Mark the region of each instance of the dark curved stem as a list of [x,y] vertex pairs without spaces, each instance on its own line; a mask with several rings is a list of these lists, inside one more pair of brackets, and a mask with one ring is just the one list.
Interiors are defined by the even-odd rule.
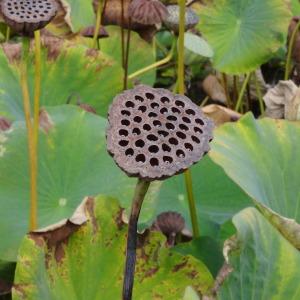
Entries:
[[131,22],[129,17],[128,26],[127,36],[126,47],[125,57],[124,70],[124,90],[127,89],[128,83],[128,73],[129,57],[130,47],[131,29]]
[[126,262],[124,276],[123,287],[123,291],[122,300],[132,300],[132,294],[134,279],[135,267],[136,257],[137,235],[137,225],[139,216],[143,201],[148,190],[150,183],[151,182],[139,179],[136,186],[131,211],[128,228],[127,246],[126,253]]

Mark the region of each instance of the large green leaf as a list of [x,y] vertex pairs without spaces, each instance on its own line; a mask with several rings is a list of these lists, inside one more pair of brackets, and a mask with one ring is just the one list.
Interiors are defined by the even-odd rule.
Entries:
[[226,124],[215,131],[215,137],[210,154],[214,161],[224,168],[225,172],[249,194],[252,198],[281,215],[290,218],[295,219],[299,224],[300,220],[300,190],[298,177],[300,173],[300,159],[299,155],[300,143],[300,123],[281,120],[275,120],[266,118],[261,120],[255,120],[252,114],[247,114],[237,123]]
[[[85,112],[73,106],[47,108],[55,127],[47,134],[41,131],[39,150],[39,226],[43,227],[68,217],[84,196],[102,193],[120,198],[122,207],[129,208],[135,185],[135,179],[130,179],[118,169],[106,150],[105,133],[106,120],[102,118]],[[13,261],[22,236],[26,233],[28,227],[29,187],[27,145],[27,137],[24,123],[17,123],[11,132],[0,134],[0,236],[5,237],[0,244],[0,258]],[[214,236],[219,230],[219,225],[242,208],[251,203],[245,195],[225,174],[220,167],[213,163],[210,159],[206,158],[200,164],[193,167],[194,185],[198,212],[201,217],[201,233]],[[158,213],[168,210],[176,210],[182,213],[190,226],[188,207],[183,176],[179,175],[163,182],[154,182],[144,203],[141,218],[142,223],[150,224]]]
[[93,25],[95,22],[95,15],[93,10],[92,1],[82,0],[63,0],[64,9],[65,9],[67,13],[65,19],[67,23],[70,27],[73,32],[77,32],[81,29],[85,27]]
[[294,16],[298,16],[300,13],[300,4],[299,0],[291,0],[291,9]]
[[[41,96],[40,101],[42,105],[52,106],[53,105],[65,104],[70,96],[75,104],[76,100],[91,104],[101,116],[107,116],[107,109],[114,96],[122,89],[122,70],[118,63],[108,56],[95,50],[89,50],[87,47],[66,42],[61,45],[57,41],[49,47],[49,57],[45,48],[42,57],[42,75]],[[7,115],[14,119],[23,119],[23,112],[22,95],[19,80],[19,72],[17,64],[10,64],[2,49],[0,49],[0,113]],[[34,69],[33,56],[31,56],[29,63],[28,78],[31,95],[33,95],[34,75]]]
[[205,236],[201,236],[200,238],[195,239],[190,242],[186,243],[182,243],[174,247],[174,251],[178,252],[185,255],[191,255],[200,260],[206,265],[214,277],[217,275],[222,266],[224,262],[224,258],[223,256],[221,243],[219,243],[214,239],[210,237]]
[[[155,53],[151,44],[143,40],[137,33],[132,31],[130,40],[129,63],[128,67],[129,75],[135,72],[154,63],[156,58]],[[109,55],[115,59],[121,65],[122,60],[121,41],[120,28],[116,26],[109,26],[105,27],[109,34],[109,38],[100,40],[101,51]],[[143,75],[137,77],[134,79],[149,85],[153,85],[155,81],[156,75],[156,69],[152,69],[154,70],[149,71]],[[120,77],[123,74],[120,72]]]
[[[230,218],[240,210],[252,204],[251,199],[231,180],[226,175],[222,169],[213,162],[209,157],[205,157],[197,164],[191,168],[193,179],[193,186],[197,209],[198,214],[200,218],[200,229],[203,235],[208,235],[215,234],[218,229],[217,224],[221,224]],[[155,215],[163,211],[170,210],[177,210],[183,214],[188,224],[190,224],[189,210],[185,184],[184,175],[178,175],[165,181],[160,190],[157,198],[150,199],[157,202],[153,204],[155,211]],[[212,226],[217,226],[214,230]]]
[[300,254],[287,240],[283,238],[277,230],[254,208],[249,208],[244,210],[234,217],[233,221],[237,229],[238,248],[229,253],[229,261],[234,270],[225,281],[218,294],[218,299],[230,300],[243,299],[253,299],[257,300],[276,299],[280,300],[287,299],[300,299],[300,293],[299,285],[300,277]]
[[[125,256],[126,234],[127,230],[120,220],[120,208],[114,199],[99,196],[95,201],[90,200],[84,205],[88,220],[86,224],[82,226],[67,239],[61,240],[56,239],[59,235],[49,232],[44,235],[28,236],[24,239],[19,253],[13,295],[13,300],[22,299],[32,300],[39,299],[63,300],[76,299],[91,299],[95,300],[110,299],[121,299],[122,280]],[[204,264],[190,256],[185,256],[171,252],[164,245],[165,240],[160,233],[150,233],[145,239],[142,246],[138,249],[138,253],[133,298],[141,300],[158,299],[172,300],[183,298],[186,285],[192,285],[198,292],[207,293],[213,282],[212,277]],[[55,244],[51,243],[55,239]]]
[[[100,192],[124,198],[128,206],[134,189],[135,180],[130,179],[119,170],[107,153],[106,148],[105,134],[106,120],[102,118],[72,106],[64,106],[47,109],[54,126],[48,133],[40,131],[38,188],[38,221],[39,227],[44,227],[57,222],[64,218],[68,218],[84,197],[90,195],[96,195]],[[20,241],[28,229],[29,209],[29,179],[26,129],[24,123],[16,123],[8,133],[0,133],[0,234],[1,238],[0,249],[0,258],[9,261],[14,261]]]
[[290,12],[287,3],[283,0],[238,0],[216,0],[201,12],[199,28],[207,40],[214,50],[214,64],[217,69],[223,72],[236,74],[253,71],[263,63],[267,61],[285,42],[285,38],[290,18]]

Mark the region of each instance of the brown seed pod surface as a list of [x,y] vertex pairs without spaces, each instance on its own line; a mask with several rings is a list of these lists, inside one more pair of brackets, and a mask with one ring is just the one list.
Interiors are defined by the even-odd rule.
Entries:
[[199,107],[186,97],[181,95],[174,95],[170,91],[163,89],[156,89],[143,85],[139,85],[133,89],[125,91],[114,99],[113,103],[110,108],[108,117],[109,125],[107,129],[107,147],[108,151],[113,157],[118,166],[130,176],[136,176],[146,180],[155,180],[164,179],[184,171],[203,157],[210,150],[209,143],[212,139],[213,122],[208,118],[204,116]]
[[[178,33],[179,29],[179,24],[180,22],[179,17],[180,13],[180,9],[178,5],[171,5],[167,6],[167,8],[168,13],[167,17],[164,21],[164,23],[168,28],[172,30],[176,33]],[[195,11],[191,8],[190,7],[186,7],[185,16],[185,30],[191,29],[197,25],[199,21],[199,18]]]
[[168,237],[168,236],[180,233],[184,228],[185,226],[185,221],[183,217],[179,213],[170,211],[169,212],[165,212],[158,215],[156,220],[154,224],[154,227],[158,230],[159,230]]
[[15,31],[20,32],[26,35],[30,35],[34,31],[42,28],[46,26],[55,16],[58,8],[57,4],[55,0],[1,0],[1,11],[3,15],[5,22],[15,30]]
[[146,25],[152,25],[161,23],[167,16],[168,12],[167,9],[163,3],[162,3],[158,0],[133,0],[129,5],[128,10],[129,8],[129,15],[132,20],[138,23]]

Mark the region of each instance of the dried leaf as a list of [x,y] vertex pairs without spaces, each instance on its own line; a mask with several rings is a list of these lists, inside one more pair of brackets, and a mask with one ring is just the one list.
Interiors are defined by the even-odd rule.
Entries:
[[212,99],[216,101],[219,101],[225,104],[226,102],[226,94],[224,88],[216,76],[212,75],[208,75],[204,80],[202,85],[203,89],[208,96]]
[[238,120],[242,115],[232,110],[222,106],[214,104],[213,104],[203,107],[202,112],[203,110],[204,114],[211,118],[214,122],[216,126],[219,126],[227,122],[234,122]]
[[299,107],[300,103],[300,90],[293,81],[290,80],[286,81],[281,81],[273,88],[271,88],[263,98],[265,102],[266,106],[266,116],[276,119],[280,119],[282,118],[293,121],[300,119],[300,111]]

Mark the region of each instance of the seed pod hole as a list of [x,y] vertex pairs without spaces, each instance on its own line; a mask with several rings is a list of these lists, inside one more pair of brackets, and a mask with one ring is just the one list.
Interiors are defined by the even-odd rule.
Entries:
[[159,160],[156,158],[151,158],[150,161],[151,166],[156,167],[154,166],[159,166]]
[[149,134],[148,136],[147,134],[147,139],[150,141],[157,141],[158,139],[158,137],[153,134]]
[[203,133],[202,129],[201,129],[198,127],[194,127],[194,129],[195,133],[199,133],[202,134]]
[[187,109],[186,112],[188,115],[193,115],[194,116],[196,114],[194,110],[190,109]]
[[119,131],[119,135],[122,136],[128,136],[128,131],[124,129],[122,129]]
[[169,98],[164,96],[165,97],[161,97],[161,99],[160,99],[162,103],[165,103],[163,104],[168,103],[170,102],[170,99]]
[[123,147],[127,146],[129,143],[129,141],[125,140],[121,140],[120,142],[119,140],[119,145]]
[[178,107],[180,107],[184,108],[185,106],[184,102],[180,101],[181,100],[176,100],[175,103]]
[[162,114],[164,114],[168,113],[168,109],[164,107],[160,110],[161,115]]
[[144,130],[149,131],[151,130],[151,126],[148,124],[144,124],[143,127]]
[[172,115],[171,115],[166,118],[170,121],[177,121],[177,117]]
[[172,138],[169,139],[169,143],[173,145],[178,145],[178,140],[177,139],[172,137]]
[[176,135],[180,138],[182,139],[186,139],[186,134],[182,133],[184,132],[179,131],[175,133],[177,134]]
[[159,120],[155,120],[154,122],[153,120],[153,125],[156,127],[161,127],[162,124],[161,123]]
[[152,118],[159,116],[155,113],[153,112],[152,112],[151,112],[147,115]]
[[170,147],[166,144],[162,144],[162,150],[165,152],[171,152],[171,147]]
[[186,157],[185,156],[185,154],[183,150],[177,150],[176,153],[177,157],[182,158]]
[[122,119],[124,120],[121,120],[121,124],[125,126],[129,126],[130,125],[130,121],[126,119]]
[[192,151],[193,151],[193,146],[189,143],[185,143],[184,145],[187,150]]
[[159,104],[155,102],[153,102],[150,104],[151,108],[155,109],[159,107]]
[[127,101],[125,104],[126,107],[130,108],[134,108],[134,103],[131,101]]
[[131,148],[130,148],[126,150],[125,153],[126,156],[130,157],[134,155],[134,150]]
[[141,133],[140,129],[138,128],[134,128],[132,131],[133,134],[136,135],[140,135]]
[[182,117],[182,120],[186,123],[191,123],[191,120],[187,117]]
[[144,113],[147,109],[146,106],[140,106],[139,105],[138,110]]
[[170,130],[174,130],[175,128],[175,126],[171,123],[166,123],[166,128]]
[[138,154],[136,157],[136,161],[139,162],[140,162],[144,163],[146,160],[145,155],[143,154]]
[[135,144],[136,147],[143,148],[145,144],[146,143],[142,140],[140,139],[136,141]]
[[180,114],[181,113],[179,109],[175,107],[172,107],[171,109],[173,113],[178,114]]
[[143,120],[142,119],[140,116],[136,116],[136,118],[135,116],[133,120],[135,121],[133,122],[139,123]]
[[144,101],[144,98],[138,95],[135,95],[135,100],[142,102]]
[[156,145],[152,145],[148,148],[149,152],[153,153],[157,153],[159,150],[158,146]]
[[159,130],[158,133],[160,136],[166,137],[170,134],[168,132],[163,130]]
[[181,130],[187,131],[190,129],[184,124],[180,124],[179,127]]
[[198,124],[203,126],[204,125],[204,121],[198,118],[194,120],[196,121],[195,122]]
[[195,136],[193,136],[191,137],[194,142],[198,144],[200,143],[200,140]]
[[123,110],[122,109],[121,114],[125,116],[129,116],[132,114],[127,110]]
[[173,161],[172,157],[168,156],[163,156],[163,161],[166,163],[172,163]]
[[153,100],[155,98],[153,94],[151,93],[146,93],[146,98],[150,100]]

